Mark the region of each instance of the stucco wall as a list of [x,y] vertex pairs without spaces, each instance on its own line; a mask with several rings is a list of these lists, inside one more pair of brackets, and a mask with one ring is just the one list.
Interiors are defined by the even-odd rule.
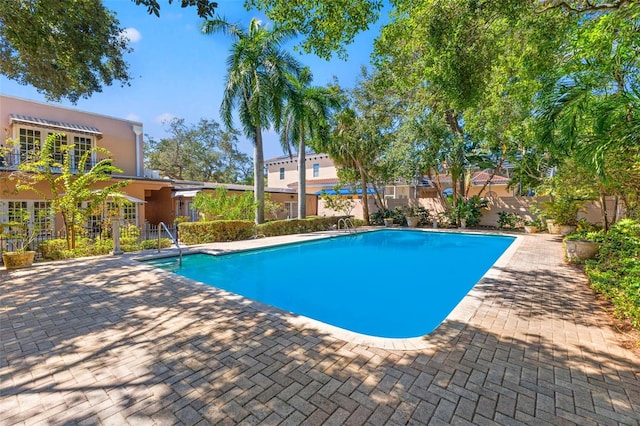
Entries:
[[[62,122],[94,127],[102,131],[102,137],[92,136],[96,145],[106,149],[113,155],[114,165],[123,170],[122,175],[127,176],[143,176],[144,171],[143,166],[142,135],[137,140],[133,128],[137,127],[142,133],[142,123],[94,114],[38,102],[0,95],[0,123],[5,131],[1,143],[6,139],[14,139],[18,137],[18,127],[33,128],[39,128],[28,124],[11,124],[10,115],[15,114]],[[52,132],[56,130],[41,128],[41,130]]]
[[[298,181],[298,162],[295,153],[293,158],[287,157],[275,160],[269,163],[267,170],[267,186],[273,188],[288,188],[288,185]],[[332,179],[337,178],[337,171],[332,161],[326,154],[311,154],[306,156],[305,160],[306,180],[323,179]],[[313,176],[313,164],[319,164],[318,176]],[[280,179],[280,168],[285,168],[285,173],[284,179]]]
[[[488,209],[483,210],[480,222],[480,226],[492,227],[497,227],[500,210],[517,214],[525,220],[533,219],[530,212],[530,205],[536,205],[543,210],[545,202],[549,197],[489,197]],[[446,208],[441,199],[434,197],[409,200],[407,199],[386,199],[387,204],[390,209],[411,205],[419,204],[433,213],[445,212]],[[603,225],[600,201],[586,202],[583,209],[578,215],[579,218],[584,218],[590,223]],[[362,199],[353,200],[354,207],[351,214],[355,217],[361,219],[363,218]],[[330,216],[336,214],[333,210],[327,209],[324,205],[324,201],[319,198],[318,203],[319,215]],[[613,217],[615,200],[611,198],[607,200],[607,208],[609,212],[609,216]],[[376,205],[370,197],[369,206],[369,212],[374,213],[377,209]]]

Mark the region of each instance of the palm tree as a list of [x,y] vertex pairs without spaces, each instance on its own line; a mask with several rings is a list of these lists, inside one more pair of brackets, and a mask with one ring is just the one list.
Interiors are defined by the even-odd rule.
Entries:
[[202,26],[202,33],[207,34],[221,32],[232,36],[235,40],[227,60],[227,77],[221,109],[221,116],[226,126],[232,128],[233,118],[232,113],[237,107],[244,134],[254,141],[254,195],[257,206],[255,220],[258,224],[264,222],[264,164],[262,130],[272,124],[281,123],[284,100],[290,96],[291,91],[290,82],[286,75],[298,75],[301,67],[296,59],[287,52],[281,49],[281,45],[296,36],[296,31],[285,27],[277,26],[270,30],[264,27],[258,19],[252,19],[247,30],[218,18],[205,21]]
[[328,129],[328,120],[331,108],[338,107],[339,103],[338,99],[326,88],[308,85],[312,82],[312,73],[306,66],[297,78],[293,76],[288,76],[293,90],[285,107],[284,122],[282,123],[281,142],[284,150],[289,150],[292,145],[296,147],[298,152],[298,170],[299,174],[298,189],[298,218],[302,219],[306,218],[306,175],[305,158],[306,150],[305,141],[307,137],[317,140],[327,137]]

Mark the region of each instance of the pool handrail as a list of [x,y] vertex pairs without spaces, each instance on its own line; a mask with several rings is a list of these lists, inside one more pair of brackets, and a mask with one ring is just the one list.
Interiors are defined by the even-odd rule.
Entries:
[[357,230],[353,222],[350,218],[342,218],[338,220],[337,226],[337,230],[340,231],[341,227],[341,223],[345,224],[344,225],[345,232],[352,232],[357,233]]
[[160,252],[161,246],[161,231],[160,233],[161,228],[165,228],[164,229],[178,249],[179,251],[179,264],[181,267],[182,261],[182,250],[176,237],[173,235],[164,222],[159,222],[158,241],[158,253]]

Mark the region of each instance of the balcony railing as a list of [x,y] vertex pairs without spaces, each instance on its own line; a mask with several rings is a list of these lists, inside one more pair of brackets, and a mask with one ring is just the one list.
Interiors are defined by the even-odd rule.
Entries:
[[[22,156],[18,153],[12,152],[13,153],[4,154],[0,155],[0,170],[17,170],[22,161],[21,160]],[[85,172],[92,168],[97,162],[90,160],[85,164]],[[72,172],[75,173],[79,171],[74,163],[72,166]],[[55,158],[55,160],[61,163],[63,158]],[[53,171],[59,171],[58,169]]]

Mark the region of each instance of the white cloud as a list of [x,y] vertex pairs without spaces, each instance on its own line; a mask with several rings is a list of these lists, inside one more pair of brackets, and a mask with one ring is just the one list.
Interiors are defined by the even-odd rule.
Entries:
[[139,115],[132,113],[131,113],[127,115],[126,119],[130,121],[142,122],[142,118]]
[[164,124],[169,122],[175,118],[175,115],[174,115],[170,113],[166,112],[164,113],[159,115],[155,117],[155,122],[159,123],[160,124]]
[[122,31],[122,36],[128,40],[132,43],[135,43],[141,40],[142,36],[140,32],[136,29],[132,27],[133,28],[127,28]]

